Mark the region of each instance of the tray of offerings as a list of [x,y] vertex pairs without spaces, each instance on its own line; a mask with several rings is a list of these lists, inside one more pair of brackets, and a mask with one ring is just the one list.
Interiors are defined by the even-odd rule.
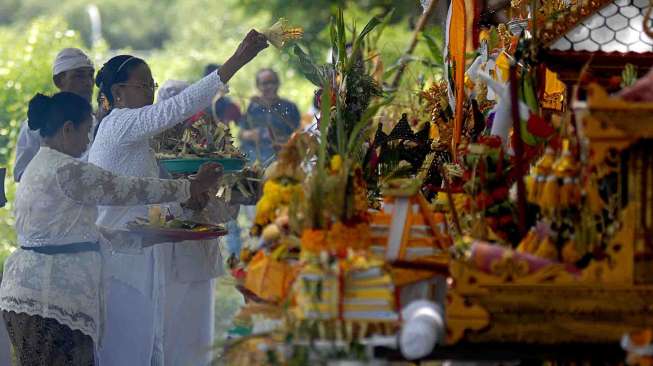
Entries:
[[215,162],[223,165],[225,173],[233,173],[241,171],[245,167],[246,161],[245,156],[235,147],[228,127],[220,123],[215,123],[209,115],[200,113],[185,124],[162,133],[154,139],[154,149],[161,165],[171,174],[195,174],[201,165],[208,162]]
[[130,232],[141,235],[146,237],[169,240],[172,242],[179,241],[189,241],[214,239],[227,234],[227,230],[221,226],[194,222],[183,220],[171,220],[160,226],[151,225],[148,219],[139,219],[127,224],[127,228]]

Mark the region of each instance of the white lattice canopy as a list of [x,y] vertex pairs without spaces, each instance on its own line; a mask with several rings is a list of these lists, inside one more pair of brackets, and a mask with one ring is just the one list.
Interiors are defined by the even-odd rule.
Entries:
[[640,53],[653,52],[653,39],[647,36],[643,29],[645,14],[647,9],[651,4],[650,0],[615,0],[596,13],[584,20],[552,45],[550,49],[562,51],[616,52],[623,53],[631,52]]

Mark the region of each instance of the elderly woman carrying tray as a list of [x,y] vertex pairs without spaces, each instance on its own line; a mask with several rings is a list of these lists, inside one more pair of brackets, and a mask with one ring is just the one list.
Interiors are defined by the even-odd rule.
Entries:
[[103,269],[102,257],[111,251],[140,252],[154,241],[146,242],[128,233],[98,227],[94,224],[98,214],[97,205],[118,205],[122,206],[185,201],[193,197],[199,197],[218,180],[221,174],[218,164],[204,166],[195,180],[166,180],[120,176],[77,159],[85,150],[88,143],[91,124],[91,107],[85,99],[73,93],[62,92],[51,97],[39,94],[29,102],[29,128],[39,131],[44,143],[25,171],[16,195],[16,229],[20,246],[6,261],[0,292],[0,306],[17,357],[21,365],[96,365],[96,347],[100,346],[104,328]]

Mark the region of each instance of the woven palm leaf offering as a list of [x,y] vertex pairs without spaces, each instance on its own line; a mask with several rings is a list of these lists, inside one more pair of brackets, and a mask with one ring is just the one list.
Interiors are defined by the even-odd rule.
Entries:
[[161,134],[154,139],[153,146],[162,165],[172,174],[191,174],[196,172],[200,165],[206,162],[217,162],[223,165],[226,172],[232,172],[241,170],[246,162],[244,156],[233,144],[233,140],[227,125],[216,123],[204,112],[200,112],[182,124]]
[[289,25],[288,21],[284,18],[280,18],[277,22],[267,29],[261,32],[268,40],[275,47],[280,49],[284,47],[288,41],[301,39],[304,33],[303,28]]

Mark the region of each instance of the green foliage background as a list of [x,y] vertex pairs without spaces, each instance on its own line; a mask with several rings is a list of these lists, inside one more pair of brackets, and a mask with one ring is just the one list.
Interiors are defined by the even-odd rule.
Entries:
[[15,244],[14,220],[11,214],[13,198],[15,188],[11,175],[15,143],[20,126],[26,115],[28,101],[37,92],[54,92],[54,86],[52,82],[51,61],[59,50],[66,47],[79,47],[83,45],[78,33],[69,29],[63,18],[37,18],[28,23],[21,24],[14,27],[0,27],[0,166],[9,166],[6,184],[9,203],[4,209],[0,209],[0,258],[2,262]]

